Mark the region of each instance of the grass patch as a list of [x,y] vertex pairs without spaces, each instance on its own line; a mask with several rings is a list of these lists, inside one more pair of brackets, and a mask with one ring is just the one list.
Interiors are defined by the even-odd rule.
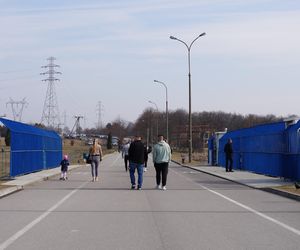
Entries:
[[[64,139],[63,142],[63,154],[67,154],[69,156],[69,160],[71,165],[76,164],[84,164],[83,155],[84,153],[88,153],[91,146],[90,145],[86,145],[84,141],[78,140]],[[106,148],[107,147],[102,145],[102,149],[103,155],[105,155],[116,151],[116,149],[107,150]]]
[[184,159],[184,163],[185,165],[189,165],[198,166],[205,165],[207,161],[207,155],[204,151],[204,153],[197,153],[197,152],[192,154],[192,160],[190,164],[188,161],[188,154],[187,152],[183,152],[173,151],[172,154],[172,160],[176,161],[180,163],[182,163],[182,159]]
[[276,189],[287,192],[299,195],[300,197],[300,189],[296,189],[294,185],[286,185],[284,186],[276,187]]

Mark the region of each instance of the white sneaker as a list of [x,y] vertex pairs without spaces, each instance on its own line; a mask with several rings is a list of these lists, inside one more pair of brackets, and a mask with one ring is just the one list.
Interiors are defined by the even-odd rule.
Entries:
[[166,191],[164,190],[167,190],[165,185],[164,187],[163,185],[162,190]]
[[157,189],[162,189],[161,185],[157,185],[156,188]]
[[147,172],[147,168],[144,168],[144,172]]

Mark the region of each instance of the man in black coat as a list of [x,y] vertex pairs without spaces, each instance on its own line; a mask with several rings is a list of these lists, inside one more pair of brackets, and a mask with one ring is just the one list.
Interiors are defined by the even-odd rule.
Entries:
[[[225,145],[224,150],[226,158],[226,172],[233,172],[232,168],[233,162],[233,154],[232,141],[230,137]],[[228,163],[230,163],[229,165],[229,169],[228,167]]]
[[136,136],[134,142],[131,143],[128,151],[129,161],[129,167],[131,183],[131,189],[135,189],[136,185],[135,178],[135,171],[137,168],[138,176],[138,190],[141,190],[143,181],[143,175],[145,147],[141,140],[141,136]]

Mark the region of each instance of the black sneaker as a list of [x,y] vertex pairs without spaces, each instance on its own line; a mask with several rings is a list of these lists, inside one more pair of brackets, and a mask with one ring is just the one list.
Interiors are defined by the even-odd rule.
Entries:
[[132,190],[135,189],[135,185],[132,185],[131,188]]
[[138,187],[138,190],[142,190],[142,188],[140,187]]
[[300,188],[300,185],[297,183],[295,183],[295,188],[298,189]]

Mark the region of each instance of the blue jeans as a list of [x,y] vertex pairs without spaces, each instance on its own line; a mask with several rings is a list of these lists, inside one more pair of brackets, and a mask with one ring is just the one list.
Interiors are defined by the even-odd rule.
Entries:
[[142,188],[143,178],[143,169],[144,165],[143,164],[139,164],[130,162],[129,165],[130,177],[132,186],[134,186],[136,185],[135,180],[135,171],[137,168],[138,176],[138,187]]

